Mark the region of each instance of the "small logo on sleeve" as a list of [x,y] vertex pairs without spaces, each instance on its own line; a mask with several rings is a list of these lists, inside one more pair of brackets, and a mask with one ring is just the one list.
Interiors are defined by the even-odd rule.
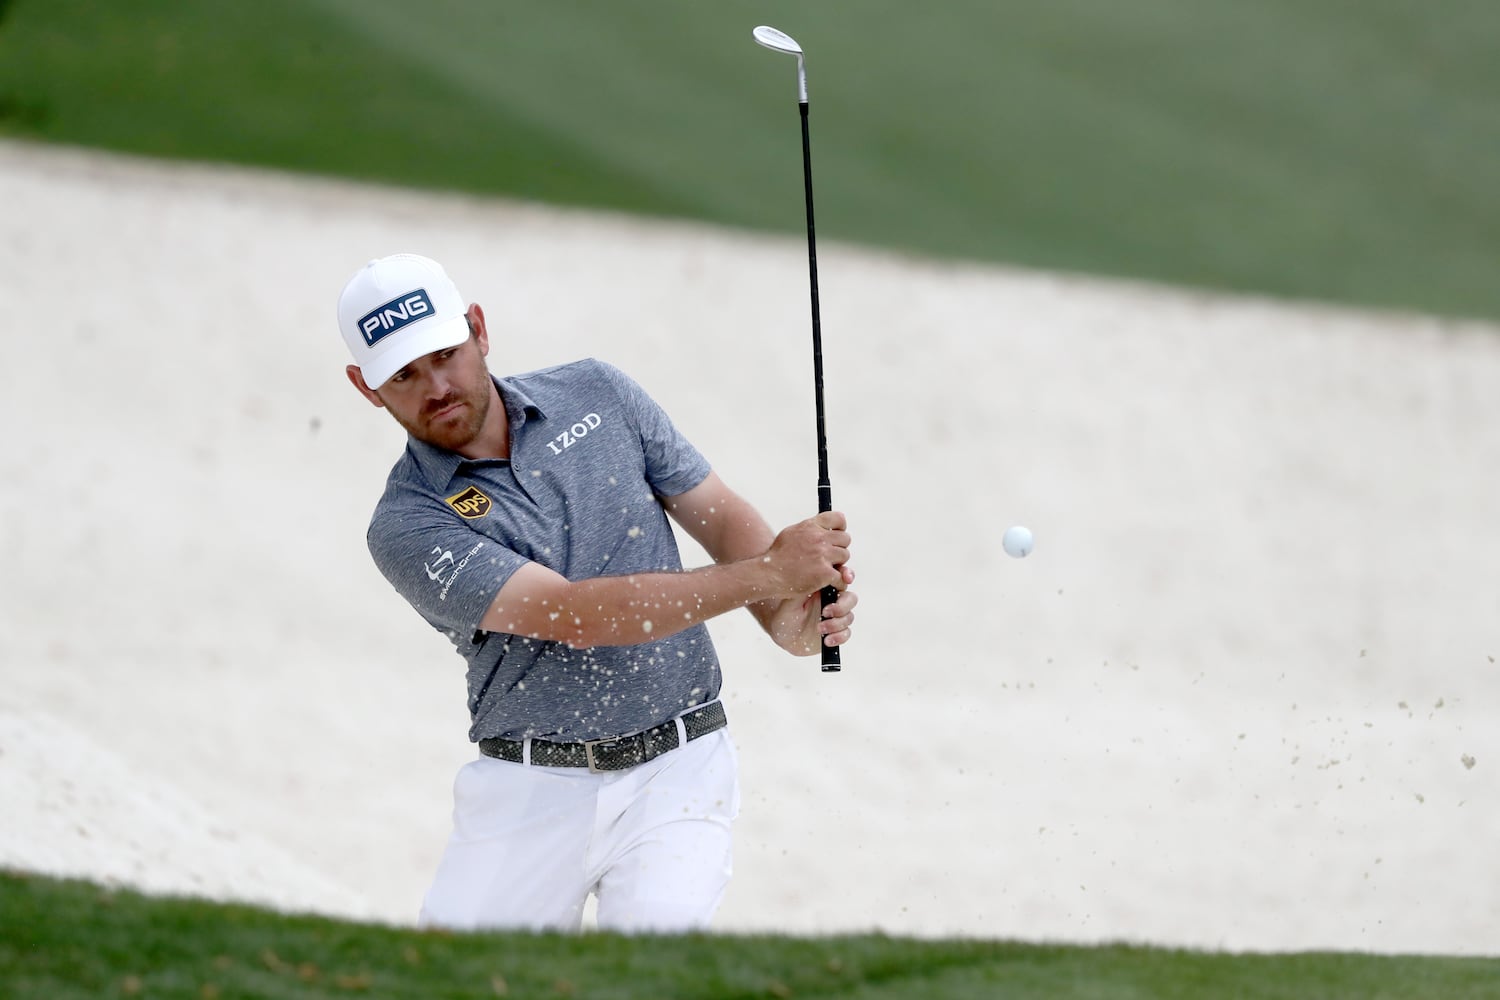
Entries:
[[419,288],[391,300],[377,307],[359,320],[358,325],[367,345],[372,347],[382,339],[409,324],[434,315],[434,309],[425,289]]
[[449,591],[475,555],[484,547],[485,542],[479,541],[469,550],[461,560],[456,561],[451,550],[445,550],[440,546],[435,546],[429,554],[439,557],[432,562],[424,562],[423,566],[429,579],[436,584],[442,584],[438,596],[439,601],[445,601]]
[[492,500],[476,487],[471,486],[451,497],[447,498],[445,502],[461,516],[467,519],[479,519],[489,513],[492,507]]

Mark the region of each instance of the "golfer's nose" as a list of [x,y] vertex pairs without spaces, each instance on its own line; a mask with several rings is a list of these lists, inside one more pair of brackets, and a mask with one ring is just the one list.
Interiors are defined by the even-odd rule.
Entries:
[[426,394],[429,401],[441,400],[450,394],[452,386],[451,380],[440,370],[435,368],[428,373],[426,389]]

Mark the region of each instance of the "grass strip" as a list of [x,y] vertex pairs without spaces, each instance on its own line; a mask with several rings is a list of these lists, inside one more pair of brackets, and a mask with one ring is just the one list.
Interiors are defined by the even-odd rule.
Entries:
[[5,996],[19,1000],[64,1000],[127,997],[204,1000],[378,997],[399,1000],[422,998],[561,997],[618,1000],[667,997],[708,1000],[805,997],[894,998],[1306,998],[1489,998],[1500,980],[1500,959],[1334,953],[1230,954],[1118,945],[1092,947],[977,940],[921,940],[870,934],[802,938],[762,935],[458,934],[365,924],[192,899],[155,897],[81,881],[11,872],[0,874],[0,979]]

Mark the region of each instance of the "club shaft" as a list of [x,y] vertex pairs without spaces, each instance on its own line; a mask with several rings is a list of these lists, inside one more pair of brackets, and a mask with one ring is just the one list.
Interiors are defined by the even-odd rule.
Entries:
[[[802,100],[799,104],[801,124],[808,246],[812,330],[817,459],[818,465],[818,510],[824,512],[832,510],[832,497],[827,454],[821,333],[816,248],[816,237],[811,162],[808,102]],[[823,672],[832,672],[841,670],[840,648],[823,645],[821,651]],[[838,590],[830,584],[821,591],[821,606],[826,607],[838,598]]]

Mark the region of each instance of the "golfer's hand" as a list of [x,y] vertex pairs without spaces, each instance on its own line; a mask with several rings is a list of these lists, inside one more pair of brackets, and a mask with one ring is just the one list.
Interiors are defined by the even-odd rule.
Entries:
[[846,521],[842,512],[823,512],[814,517],[785,528],[776,536],[764,558],[771,566],[779,583],[779,596],[786,598],[804,595],[830,585],[843,589],[846,585],[841,567],[848,561],[851,538],[846,529]]
[[[849,588],[854,579],[854,572],[848,565],[850,538],[844,516],[837,512],[829,512],[787,528],[776,539],[766,556],[769,561],[785,560],[787,566],[798,566],[806,571],[798,579],[802,585],[774,606],[762,623],[778,645],[796,656],[815,655],[824,645],[837,646],[849,640],[858,596]],[[821,589],[829,584],[839,590],[839,597],[824,610],[821,603]]]
[[855,576],[854,571],[846,565],[841,566],[842,586],[837,600],[825,607],[821,606],[821,592],[808,597],[809,607],[820,612],[821,618],[817,625],[824,646],[838,646],[848,642],[851,637],[854,618],[854,609],[858,602],[858,595],[851,589]]
[[849,640],[858,596],[848,586],[854,579],[854,572],[845,566],[841,572],[843,587],[837,600],[824,609],[821,605],[821,590],[780,601],[763,624],[778,646],[798,657],[816,655],[824,645],[841,645]]

